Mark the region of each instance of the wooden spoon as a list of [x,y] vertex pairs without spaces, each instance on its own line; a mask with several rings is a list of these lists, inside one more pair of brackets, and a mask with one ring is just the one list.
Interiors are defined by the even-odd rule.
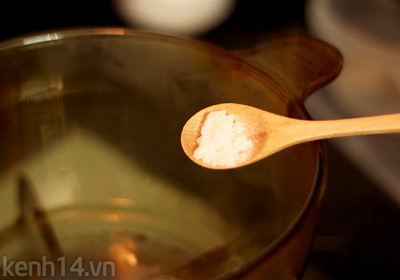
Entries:
[[[181,141],[183,149],[187,156],[196,163],[204,167],[214,169],[226,169],[244,166],[258,161],[288,147],[308,141],[347,136],[390,133],[400,133],[400,114],[394,114],[368,117],[336,120],[327,120],[319,121],[295,119],[278,115],[245,105],[227,103],[208,107],[200,111],[190,118],[183,128],[181,136]],[[198,140],[201,135],[201,130],[208,115],[212,112],[225,110],[227,114],[233,114],[235,121],[242,123],[246,129],[247,138],[254,143],[247,158],[241,162],[234,162],[229,166],[206,163],[202,160],[194,157],[194,153],[199,145]]]

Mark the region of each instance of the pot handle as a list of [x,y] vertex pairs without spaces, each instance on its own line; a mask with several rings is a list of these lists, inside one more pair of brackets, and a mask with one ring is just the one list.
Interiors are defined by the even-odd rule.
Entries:
[[294,36],[278,39],[267,45],[255,50],[239,53],[235,53],[239,56],[262,70],[276,81],[285,90],[291,92],[299,101],[303,102],[308,98],[311,93],[322,87],[332,81],[341,71],[343,60],[339,51],[328,43],[309,36]]

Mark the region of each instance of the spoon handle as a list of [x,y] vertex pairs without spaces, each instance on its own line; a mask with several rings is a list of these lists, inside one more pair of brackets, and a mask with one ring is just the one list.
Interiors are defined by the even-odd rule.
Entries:
[[300,142],[347,136],[394,133],[400,133],[400,114],[392,114],[388,115],[384,115],[367,117],[336,120],[308,121],[301,121],[295,120],[295,127],[297,132],[297,136],[293,132],[293,137],[297,137]]

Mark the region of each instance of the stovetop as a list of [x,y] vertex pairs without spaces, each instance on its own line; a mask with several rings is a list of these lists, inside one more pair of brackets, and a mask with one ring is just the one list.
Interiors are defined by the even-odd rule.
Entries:
[[[326,279],[400,279],[400,271],[398,267],[400,260],[400,208],[381,189],[377,183],[373,183],[328,140],[327,147],[329,170],[328,183],[318,223],[314,245],[303,280]],[[231,18],[221,26],[198,38],[227,49],[249,49],[278,35],[298,33],[307,33],[304,23],[304,1],[268,1],[265,8],[263,1],[247,0],[238,0],[235,11]],[[125,26],[112,9],[111,1],[88,0],[82,1],[74,0],[62,1],[39,3],[35,1],[20,2],[9,1],[2,4],[3,13],[8,17],[2,17],[1,40],[31,32],[67,27],[98,26]]]

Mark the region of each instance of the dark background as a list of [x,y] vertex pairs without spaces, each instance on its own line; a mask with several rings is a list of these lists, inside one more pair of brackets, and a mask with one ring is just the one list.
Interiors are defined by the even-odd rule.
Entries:
[[[383,194],[378,186],[372,183],[362,174],[339,152],[327,141],[329,169],[328,184],[318,225],[316,238],[305,277],[306,280],[317,279],[400,279],[400,272],[398,267],[400,263],[400,214],[399,207]],[[0,7],[2,12],[1,21],[0,41],[33,32],[73,27],[109,26],[125,26],[114,12],[111,1],[100,0],[68,1],[3,1]],[[197,38],[227,49],[248,49],[272,39],[277,36],[288,34],[307,32],[304,22],[304,1],[265,1],[239,0],[234,13],[225,23],[208,33]]]
[[[36,31],[69,27],[114,26],[124,26],[124,22],[119,19],[115,12],[112,0],[71,0],[69,1],[28,1],[24,2],[12,1],[3,1],[0,7],[2,12],[0,39],[4,39]],[[227,48],[241,48],[253,45],[262,41],[277,30],[281,30],[289,26],[302,26],[304,21],[303,13],[304,1],[299,0],[287,1],[268,1],[266,5],[265,1],[246,0],[238,0],[234,13],[229,20],[209,33],[204,35],[199,38]]]

